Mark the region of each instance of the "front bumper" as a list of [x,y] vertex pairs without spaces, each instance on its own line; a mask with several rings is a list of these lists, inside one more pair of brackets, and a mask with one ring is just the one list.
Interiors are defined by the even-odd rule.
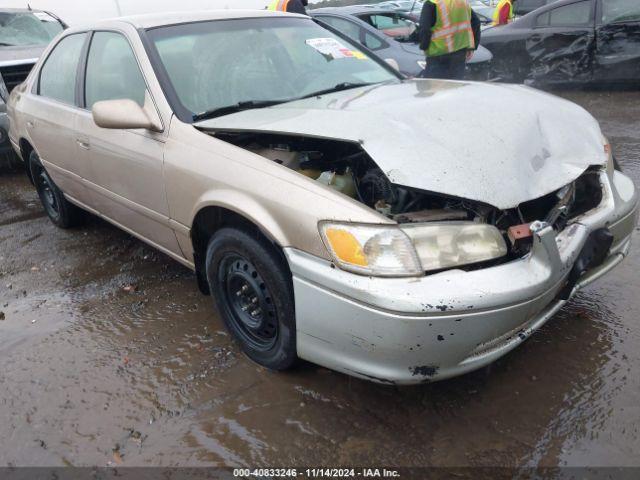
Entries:
[[382,383],[411,384],[444,379],[477,369],[490,363],[516,347],[554,315],[567,302],[557,296],[565,286],[570,272],[590,233],[600,228],[608,228],[615,238],[604,263],[583,275],[574,286],[571,295],[618,265],[628,253],[638,214],[638,195],[631,180],[616,170],[610,178],[602,171],[603,200],[598,207],[575,219],[562,232],[556,233],[550,226],[535,233],[532,251],[524,258],[494,267],[472,271],[452,270],[419,278],[407,279],[372,278],[354,275],[335,268],[329,262],[290,248],[285,250],[293,276],[296,307],[298,355],[302,358],[335,370]]

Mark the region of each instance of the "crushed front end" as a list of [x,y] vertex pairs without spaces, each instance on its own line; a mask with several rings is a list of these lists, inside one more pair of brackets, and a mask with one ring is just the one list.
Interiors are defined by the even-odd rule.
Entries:
[[409,384],[439,380],[462,374],[485,366],[519,345],[546,322],[579,290],[619,264],[628,253],[638,214],[638,194],[632,181],[620,171],[607,168],[591,168],[571,184],[556,192],[513,211],[502,212],[493,220],[508,232],[509,227],[527,225],[529,235],[510,243],[510,253],[499,262],[431,273],[419,278],[378,278],[355,275],[336,268],[330,262],[293,249],[285,249],[293,277],[296,302],[299,356],[311,361],[346,373],[382,383]]

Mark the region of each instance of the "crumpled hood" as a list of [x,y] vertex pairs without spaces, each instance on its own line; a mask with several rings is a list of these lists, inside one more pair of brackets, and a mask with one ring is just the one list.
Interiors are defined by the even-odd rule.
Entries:
[[538,198],[562,187],[579,177],[590,165],[603,165],[606,161],[601,131],[596,120],[578,105],[523,86],[424,80],[414,80],[400,83],[365,87],[255,110],[246,111],[200,122],[197,127],[210,130],[255,131],[311,136],[358,142],[393,183],[415,188],[483,202],[501,209],[513,208],[523,202]]

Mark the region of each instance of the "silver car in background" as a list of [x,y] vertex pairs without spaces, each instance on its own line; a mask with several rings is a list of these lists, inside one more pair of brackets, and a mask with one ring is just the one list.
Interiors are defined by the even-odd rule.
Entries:
[[38,59],[50,41],[67,27],[65,23],[53,14],[45,11],[29,9],[0,8],[0,164],[11,164],[14,158],[8,135],[9,128],[6,110],[6,104],[9,95],[14,88],[25,80]]

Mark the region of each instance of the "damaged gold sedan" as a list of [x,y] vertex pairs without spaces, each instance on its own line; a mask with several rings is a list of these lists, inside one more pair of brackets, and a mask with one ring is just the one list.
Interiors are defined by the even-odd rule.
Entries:
[[[385,383],[410,384],[447,378],[482,367],[514,348],[548,320],[578,290],[613,268],[627,255],[637,216],[638,195],[632,181],[620,172],[596,121],[578,106],[524,87],[426,80],[406,80],[386,64],[347,39],[323,29],[307,17],[269,12],[226,11],[133,17],[68,30],[52,44],[24,84],[14,90],[9,101],[12,144],[27,166],[49,218],[61,228],[78,224],[84,210],[100,216],[195,270],[201,291],[211,293],[222,318],[249,357],[267,368],[286,369],[300,358],[359,377]],[[479,135],[478,120],[496,127]]]

